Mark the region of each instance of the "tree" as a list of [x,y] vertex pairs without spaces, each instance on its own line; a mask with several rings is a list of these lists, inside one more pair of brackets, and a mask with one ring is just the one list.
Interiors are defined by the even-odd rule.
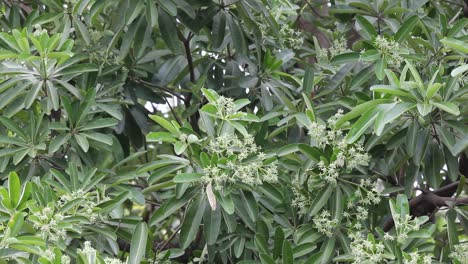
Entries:
[[467,145],[468,22],[462,1],[403,1],[213,0],[51,0],[21,1],[1,1],[0,65],[0,189],[0,263],[225,263],[468,263],[468,218],[465,180],[468,174]]

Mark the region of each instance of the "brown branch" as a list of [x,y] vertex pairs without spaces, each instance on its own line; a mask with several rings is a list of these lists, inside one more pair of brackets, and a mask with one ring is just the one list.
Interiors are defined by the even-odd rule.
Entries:
[[[185,50],[188,68],[189,68],[189,76],[191,84],[195,83],[196,79],[195,72],[195,68],[193,63],[193,59],[190,47],[190,42],[194,35],[191,31],[187,37],[186,39],[180,31],[179,30],[178,32],[178,36],[179,38],[182,42]],[[198,112],[195,112],[194,114],[189,117],[190,124],[194,130],[195,132],[199,133],[200,129],[198,125],[199,116]],[[189,92],[184,100],[187,109],[189,108],[191,104],[191,100],[193,95],[192,92]]]
[[[452,197],[456,192],[460,181],[455,181],[457,182],[450,183],[436,190],[432,191],[424,192],[418,196],[413,198],[409,202],[410,214],[415,217],[427,215],[431,215],[442,207],[448,206],[447,202],[448,203],[454,203],[450,206],[455,206],[468,204],[468,197],[458,198],[454,198]],[[459,159],[459,171],[460,175],[468,176],[468,159],[466,155],[462,153]],[[386,232],[392,229],[394,225],[394,220],[390,217],[383,225],[383,230]]]
[[159,89],[167,93],[180,99],[181,100],[185,100],[183,97],[170,89],[165,87],[154,84],[138,78],[130,77],[128,78],[136,83],[145,85]]
[[182,226],[182,224],[177,227],[177,228],[171,235],[158,249],[161,251],[163,251],[169,243],[171,241],[172,241],[177,234],[180,230]]

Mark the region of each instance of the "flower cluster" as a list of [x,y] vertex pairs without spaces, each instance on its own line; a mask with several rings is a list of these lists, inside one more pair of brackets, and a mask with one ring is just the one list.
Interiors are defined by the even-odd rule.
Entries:
[[307,211],[307,207],[311,205],[311,199],[304,194],[300,189],[300,188],[298,181],[294,182],[292,187],[293,195],[292,206],[298,208],[300,214],[305,214]]
[[34,24],[34,29],[33,36],[35,37],[39,37],[43,34],[48,34],[48,30],[41,27],[41,25],[36,24],[35,26]]
[[[84,243],[84,247],[80,249],[77,250],[77,252],[80,256],[82,258],[87,261],[85,262],[87,263],[102,263],[98,261],[99,252],[94,248],[92,246],[90,241],[85,241]],[[107,257],[105,258],[104,259],[104,264],[125,264],[120,259]]]
[[34,228],[38,230],[41,237],[45,239],[49,239],[53,241],[57,241],[57,240],[66,238],[66,231],[64,227],[65,226],[62,222],[64,219],[64,214],[55,211],[55,206],[52,205],[54,204],[50,204],[42,209],[35,210],[32,215],[29,216],[29,221],[31,221]]
[[382,242],[376,242],[373,236],[370,234],[366,237],[360,232],[356,232],[349,235],[352,241],[350,245],[351,247],[351,253],[354,258],[353,264],[368,263],[376,263],[374,264],[380,263],[384,261],[384,251],[385,247]]
[[319,47],[317,47],[318,50],[317,55],[317,59],[320,61],[328,61],[334,57],[335,56],[351,51],[351,50],[347,48],[347,43],[346,38],[342,37],[340,38],[336,38],[328,49],[323,49]]
[[[251,185],[257,185],[263,182],[276,182],[278,173],[277,168],[275,163],[268,163],[264,162],[266,158],[262,152],[258,152],[260,148],[255,144],[253,137],[249,135],[244,137],[243,140],[234,135],[223,135],[216,138],[209,143],[209,148],[213,154],[217,154],[218,158],[224,158],[228,160],[225,164],[219,164],[208,166],[203,169],[204,175],[201,180],[206,184],[212,183],[215,189],[220,190],[227,183],[233,183],[239,181]],[[247,161],[245,160],[256,155],[256,159]]]
[[236,113],[235,106],[234,102],[232,98],[225,97],[223,96],[219,96],[216,101],[215,104],[215,105],[217,109],[217,113],[220,117],[225,118],[231,115]]
[[[303,186],[323,186],[323,184],[336,184],[343,173],[359,167],[368,165],[370,157],[365,151],[361,143],[348,144],[345,139],[342,131],[336,128],[336,123],[339,118],[343,116],[343,111],[339,110],[338,113],[330,117],[326,123],[313,122],[308,127],[308,133],[311,138],[311,145],[320,149],[325,153],[326,149],[331,149],[333,154],[330,158],[326,158],[324,154],[316,164],[314,168],[309,169],[308,171],[312,177],[307,178],[307,183],[302,186],[298,180],[293,181],[292,189],[294,197],[292,201],[292,205],[298,208],[300,213],[306,213],[309,206],[313,198],[314,194],[307,189],[303,190]],[[360,182],[356,191],[352,198],[348,202],[348,206],[349,212],[344,212],[344,216],[348,218],[355,218],[360,221],[367,219],[369,205],[380,203],[380,193],[369,178]]]
[[323,210],[321,213],[314,216],[313,221],[314,226],[319,232],[324,234],[329,237],[333,236],[333,233],[335,229],[339,223],[338,219],[335,218],[331,219],[331,215],[330,214],[327,210]]
[[[87,218],[92,223],[96,221],[100,216],[96,210],[96,206],[98,197],[95,192],[85,192],[81,189],[70,193],[66,193],[60,196],[60,200],[56,202],[50,202],[46,207],[38,207],[34,204],[30,204],[29,207],[32,213],[28,218],[28,219],[43,238],[53,241],[57,241],[66,238],[66,230],[72,228],[72,224],[66,221],[66,218],[74,216],[79,216]],[[71,206],[68,206],[78,199],[82,199],[82,201]]]
[[374,182],[369,179],[362,179],[352,198],[348,201],[347,208],[350,209],[354,209],[355,214],[344,212],[344,216],[348,218],[354,216],[358,221],[362,221],[368,219],[368,213],[369,205],[375,205],[381,202],[381,197],[380,192],[376,187]]
[[107,264],[124,264],[124,262],[123,262],[119,259],[106,257],[104,260],[104,263]]
[[279,32],[279,36],[278,39],[282,46],[293,49],[299,49],[302,47],[304,39],[303,38],[303,34],[301,31],[297,31],[293,29],[288,25],[287,24],[283,24]]
[[408,254],[405,254],[403,264],[431,264],[432,262],[432,256],[427,254],[420,253],[417,251],[415,251]]
[[388,40],[388,39],[384,37],[379,35],[374,40],[374,47],[378,50],[379,50],[382,55],[384,55],[387,61],[388,65],[396,68],[400,67],[400,66],[404,59],[403,58],[400,54],[401,54],[400,50],[399,43],[393,40]]
[[82,198],[84,201],[78,205],[75,215],[79,215],[83,216],[87,218],[92,222],[96,221],[99,215],[95,212],[94,208],[96,207],[96,196],[91,193],[87,193],[80,189],[70,193],[66,193],[60,197],[59,206],[63,206],[69,202]]
[[70,264],[71,262],[70,256],[66,255],[57,256],[53,249],[49,248],[43,252],[42,256],[53,263],[56,263],[56,259],[60,258],[60,263],[63,264]]
[[454,251],[450,253],[449,257],[455,260],[459,261],[459,263],[468,263],[468,243],[461,244],[461,243],[459,244],[454,246]]
[[[264,41],[267,41],[273,45],[278,45],[282,48],[297,50],[303,46],[304,39],[304,35],[302,31],[294,29],[291,25],[291,16],[297,15],[297,10],[299,6],[293,4],[289,1],[285,1],[274,1],[265,7],[271,15],[269,19],[265,19],[265,14],[262,12],[257,13],[256,16],[257,25]],[[279,32],[273,32],[270,21],[271,17],[275,19],[278,25],[281,25]]]
[[320,124],[316,122],[312,123],[308,128],[309,132],[307,133],[311,136],[312,144],[322,149],[328,146],[332,147],[336,153],[333,159],[328,163],[322,159],[317,165],[320,171],[319,177],[329,183],[336,183],[338,177],[341,171],[347,169],[351,170],[359,166],[364,166],[368,165],[370,157],[365,151],[361,143],[348,144],[344,138],[342,131],[334,128],[337,120],[343,115],[341,109],[336,115],[331,117],[328,121],[328,127],[332,128],[329,131],[324,124]]
[[414,218],[410,215],[409,214],[402,217],[398,214],[393,215],[393,217],[394,222],[396,231],[396,237],[393,236],[389,234],[386,234],[384,238],[388,240],[394,240],[396,239],[398,243],[403,244],[408,238],[408,233],[412,232],[413,231],[417,231],[421,228],[420,227],[426,220],[424,217]]
[[251,155],[258,152],[259,147],[255,144],[254,139],[251,135],[245,136],[242,141],[235,135],[228,135],[224,134],[210,141],[209,146],[210,150],[214,153],[218,154],[220,156],[228,156],[228,157],[232,155],[237,154],[237,158],[240,162],[245,159]]

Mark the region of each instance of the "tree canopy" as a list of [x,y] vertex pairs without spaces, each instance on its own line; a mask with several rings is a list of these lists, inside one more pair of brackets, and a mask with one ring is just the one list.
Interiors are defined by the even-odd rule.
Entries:
[[467,127],[468,103],[468,17],[466,1],[388,0],[247,0],[1,0],[0,9],[0,263],[84,264],[153,263],[214,263],[269,264],[386,263],[411,264],[444,263],[468,264]]

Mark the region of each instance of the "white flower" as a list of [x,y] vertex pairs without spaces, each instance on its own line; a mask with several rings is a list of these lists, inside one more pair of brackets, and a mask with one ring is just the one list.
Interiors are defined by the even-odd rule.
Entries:
[[333,236],[334,230],[337,227],[338,223],[338,219],[334,218],[335,219],[331,219],[331,215],[330,214],[327,210],[323,210],[321,214],[316,214],[318,215],[314,216],[313,221],[315,228],[320,232],[324,234],[329,237]]
[[106,257],[104,260],[104,263],[107,264],[122,264],[125,263],[120,260],[119,259]]
[[449,256],[451,258],[458,261],[463,264],[468,263],[468,243],[464,242],[466,243],[461,243],[457,245],[454,246],[454,251],[451,252]]
[[69,256],[67,255],[63,255],[61,258],[61,264],[70,264],[71,262],[71,260]]
[[376,264],[381,262],[385,259],[383,254],[385,246],[381,242],[377,242],[373,239],[369,241],[365,235],[359,232],[349,234],[349,236],[352,240],[351,245],[351,253],[354,258],[353,264],[368,263],[374,263]]
[[375,38],[374,42],[374,46],[375,46],[377,50],[379,50],[381,54],[386,56],[385,57],[389,65],[397,68],[400,67],[400,66],[403,61],[403,57],[401,57],[399,43],[393,40],[389,40],[384,37],[380,35]]

